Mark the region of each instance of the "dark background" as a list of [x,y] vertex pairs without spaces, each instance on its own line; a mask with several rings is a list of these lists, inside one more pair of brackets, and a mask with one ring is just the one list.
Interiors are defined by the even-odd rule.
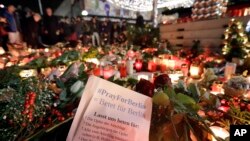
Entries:
[[[23,8],[28,7],[32,10],[36,12],[39,12],[39,9],[38,0],[0,0],[0,4],[3,4],[7,6],[7,5],[12,4],[16,6],[21,5]],[[43,7],[44,10],[46,7],[50,7],[55,10],[60,4],[63,0],[41,0]]]

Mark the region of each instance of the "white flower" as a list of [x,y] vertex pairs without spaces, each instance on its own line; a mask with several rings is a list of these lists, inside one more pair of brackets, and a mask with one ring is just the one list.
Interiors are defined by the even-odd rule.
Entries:
[[3,117],[4,121],[7,117],[5,114]]

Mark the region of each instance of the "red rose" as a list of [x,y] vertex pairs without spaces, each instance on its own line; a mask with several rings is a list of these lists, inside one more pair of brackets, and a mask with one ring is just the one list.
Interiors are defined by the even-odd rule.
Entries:
[[155,79],[154,84],[155,88],[163,88],[164,86],[171,87],[172,87],[172,85],[170,77],[166,74],[164,74],[157,76]]
[[136,86],[135,90],[140,93],[141,93],[150,97],[152,97],[154,93],[154,85],[149,81],[144,79],[140,79],[139,83],[136,84]]

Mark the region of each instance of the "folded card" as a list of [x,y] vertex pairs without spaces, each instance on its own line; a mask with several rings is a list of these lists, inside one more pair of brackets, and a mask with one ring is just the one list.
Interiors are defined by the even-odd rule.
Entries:
[[90,76],[84,91],[78,108],[69,132],[67,139],[67,141],[140,141],[149,141],[149,132],[152,109],[152,100],[151,98],[131,90],[125,88],[100,78],[94,76]]

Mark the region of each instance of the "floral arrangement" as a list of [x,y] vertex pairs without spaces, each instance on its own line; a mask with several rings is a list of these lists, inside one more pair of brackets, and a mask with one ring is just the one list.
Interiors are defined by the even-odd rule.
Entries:
[[[93,73],[93,63],[89,63],[85,61],[88,58],[96,58],[100,60],[108,61],[115,65],[122,59],[130,58],[134,59],[145,54],[135,50],[135,48],[116,48],[112,47],[108,49],[89,48],[83,51],[78,49],[72,50],[64,50],[56,57],[52,59],[37,56],[30,62],[23,66],[17,66],[7,67],[0,71],[0,105],[1,109],[0,122],[0,135],[6,140],[29,139],[34,138],[54,128],[58,128],[62,124],[72,119],[74,109],[77,108],[80,97],[83,90],[89,74]],[[170,140],[203,139],[207,138],[208,133],[213,135],[209,127],[213,125],[219,125],[225,129],[229,129],[229,123],[242,124],[249,124],[249,112],[250,106],[249,102],[242,99],[242,98],[229,95],[213,95],[209,93],[209,89],[212,83],[218,79],[217,75],[213,69],[207,69],[203,75],[202,79],[198,85],[193,83],[185,84],[183,78],[173,85],[167,71],[162,74],[155,73],[154,81],[150,81],[142,79],[138,81],[132,78],[114,79],[114,77],[109,78],[108,80],[127,88],[129,88],[153,98],[153,113],[151,123],[150,136],[150,140],[162,140],[166,141]],[[247,89],[246,81],[238,77],[234,77],[225,84],[236,89]],[[23,78],[19,76],[20,71],[33,68],[37,70],[38,75],[28,78]],[[53,67],[50,75],[44,76],[41,69]],[[145,49],[145,52],[153,56],[157,54],[157,50]],[[59,65],[67,68],[58,74],[53,71],[60,69]],[[116,55],[120,52],[123,55]]]

